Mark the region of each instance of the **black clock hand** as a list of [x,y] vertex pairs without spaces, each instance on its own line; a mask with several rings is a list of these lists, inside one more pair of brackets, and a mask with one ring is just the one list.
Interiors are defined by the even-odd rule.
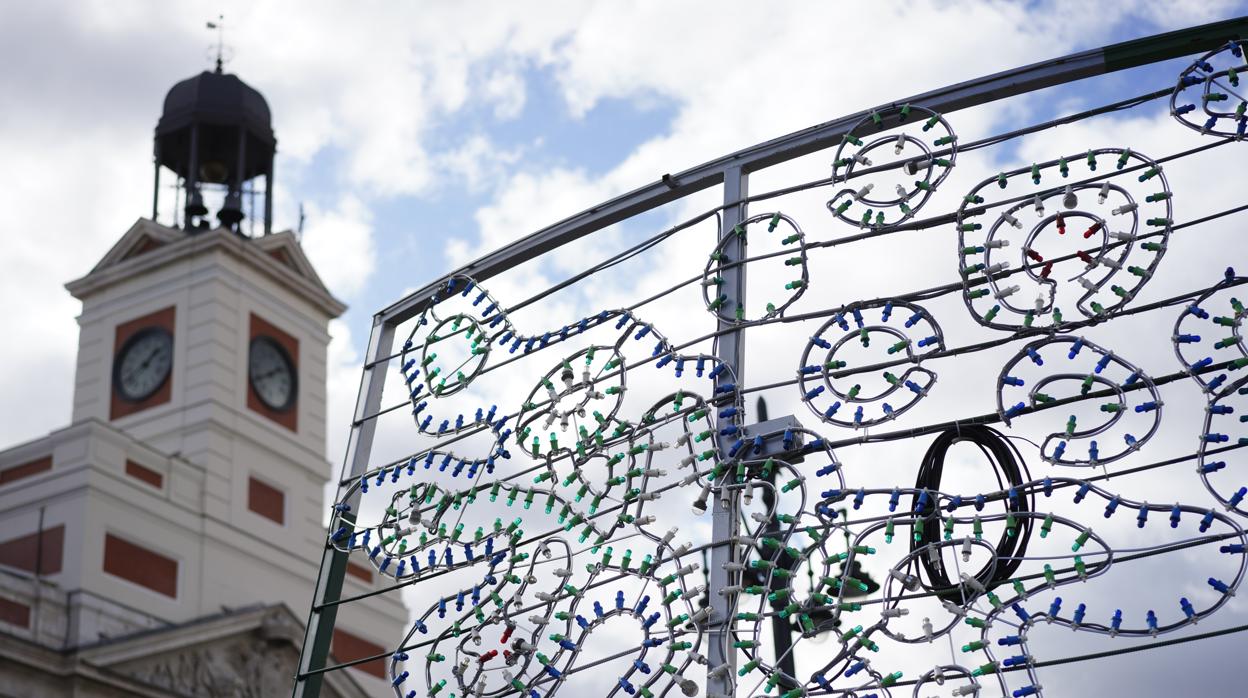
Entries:
[[284,370],[281,366],[266,373],[256,376],[254,380],[258,382],[265,379],[269,377],[277,374]]
[[144,370],[156,356],[161,353],[162,349],[158,347],[150,352],[146,359],[128,373],[123,376],[123,382],[128,382],[135,374]]

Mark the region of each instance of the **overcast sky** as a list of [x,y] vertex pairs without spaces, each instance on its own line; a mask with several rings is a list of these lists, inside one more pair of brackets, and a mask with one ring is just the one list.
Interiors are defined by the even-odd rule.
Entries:
[[[447,270],[611,196],[733,150],[896,98],[1083,49],[1245,13],[1242,2],[990,2],[822,3],[672,2],[410,3],[400,10],[386,3],[263,3],[19,2],[0,0],[0,157],[6,172],[0,192],[0,290],[7,336],[0,348],[0,446],[24,441],[65,425],[69,417],[79,307],[61,285],[86,273],[136,218],[150,213],[152,132],[165,93],[174,83],[210,67],[215,35],[203,26],[221,10],[226,16],[227,69],[261,91],[271,106],[278,143],[275,228],[295,227],[300,203],[308,215],[302,242],[325,282],[351,309],[331,325],[329,459],[337,464],[359,375],[359,365],[371,313]],[[956,125],[975,138],[1171,84],[1182,60],[967,113]],[[1157,155],[1197,142],[1160,112],[1067,131],[1044,145],[1009,146],[968,172],[958,186],[974,184],[984,173],[1098,145],[1118,129],[1163,141]],[[517,296],[574,271],[578,259],[564,257],[528,275],[499,280],[506,292]],[[592,289],[568,305],[583,313],[595,302],[617,306],[643,286],[625,281]],[[923,279],[924,258],[893,259],[896,270]],[[1209,283],[1200,277],[1172,281],[1175,292]]]

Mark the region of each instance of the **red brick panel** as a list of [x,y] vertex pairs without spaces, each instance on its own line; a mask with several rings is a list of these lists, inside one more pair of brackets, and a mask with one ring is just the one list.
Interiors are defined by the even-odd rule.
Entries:
[[[296,338],[254,314],[251,314],[248,344],[258,336],[265,335],[273,338],[289,355],[293,364],[297,387],[299,383],[299,344]],[[247,385],[247,398],[246,403],[248,408],[284,426],[292,431],[297,431],[298,395],[296,391],[294,404],[284,411],[272,410],[259,399],[248,380]]]
[[111,534],[105,534],[103,571],[172,598],[177,598],[178,562],[165,556]]
[[143,466],[131,460],[127,460],[125,466],[125,471],[127,475],[146,483],[158,489],[163,488],[163,475],[156,471]]
[[250,476],[248,486],[248,507],[251,511],[280,524],[284,524],[284,493],[280,490]]
[[52,460],[51,455],[26,463],[0,470],[0,485],[5,484],[52,469]]
[[[118,325],[116,329],[113,355],[115,360],[122,347],[131,336],[148,327],[154,326],[163,328],[173,336],[175,328],[175,307],[170,307]],[[110,397],[110,419],[117,419],[170,401],[172,393],[172,366],[171,375],[155,393],[140,402],[132,402],[122,399],[116,386],[112,386]],[[176,346],[174,357],[176,363]]]
[[20,627],[30,627],[30,607],[26,605],[6,599],[0,597],[0,622],[5,622]]
[[[348,662],[365,657],[377,655],[386,652],[385,648],[341,629],[335,627],[331,643],[331,653],[338,662]],[[358,664],[351,667],[380,678],[386,678],[385,660],[379,659],[374,661]]]
[[44,529],[41,534],[37,532],[0,542],[0,564],[7,565],[34,574],[38,565],[40,575],[52,575],[62,571],[65,527],[60,525],[55,527]]

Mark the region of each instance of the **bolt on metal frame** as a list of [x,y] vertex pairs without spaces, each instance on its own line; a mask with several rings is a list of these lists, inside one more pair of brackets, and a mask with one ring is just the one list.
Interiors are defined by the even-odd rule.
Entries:
[[[745,218],[749,174],[835,145],[870,113],[905,104],[921,105],[943,114],[1086,78],[1206,51],[1248,35],[1247,16],[1096,48],[1009,70],[916,95],[824,123],[732,153],[622,195],[556,223],[449,273],[377,313],[374,317],[339,487],[355,481],[367,470],[375,428],[375,415],[380,410],[385,373],[391,366],[396,326],[416,316],[449,276],[464,274],[480,282],[592,233],[713,186],[723,185],[725,206],[720,236],[726,235]],[[296,698],[319,697],[327,662],[348,555],[327,544],[320,565],[292,695]],[[722,639],[731,629],[727,599],[716,591],[732,582],[722,564],[731,561],[736,547],[726,543],[712,547],[709,586],[710,605],[708,669],[728,663],[730,670],[707,678],[707,694],[731,695],[736,653],[724,653]],[[744,383],[744,331],[721,318],[717,357],[729,367],[716,381]],[[727,541],[735,534],[739,516],[737,498],[718,498],[712,509],[712,540]],[[734,299],[745,301],[745,264],[725,268],[723,278]],[[736,235],[725,251],[733,259],[745,259],[745,238]],[[359,493],[346,503],[357,509]]]

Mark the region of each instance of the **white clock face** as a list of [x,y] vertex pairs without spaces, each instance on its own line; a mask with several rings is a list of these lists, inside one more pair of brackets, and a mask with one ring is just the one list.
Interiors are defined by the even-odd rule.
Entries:
[[171,334],[163,328],[151,327],[139,331],[124,344],[114,363],[114,386],[119,396],[125,400],[135,402],[145,400],[161,388],[168,378],[172,365],[173,343]]
[[249,378],[252,387],[260,401],[272,410],[285,411],[293,407],[296,390],[296,378],[292,360],[276,340],[267,336],[259,336],[251,341],[249,356]]

